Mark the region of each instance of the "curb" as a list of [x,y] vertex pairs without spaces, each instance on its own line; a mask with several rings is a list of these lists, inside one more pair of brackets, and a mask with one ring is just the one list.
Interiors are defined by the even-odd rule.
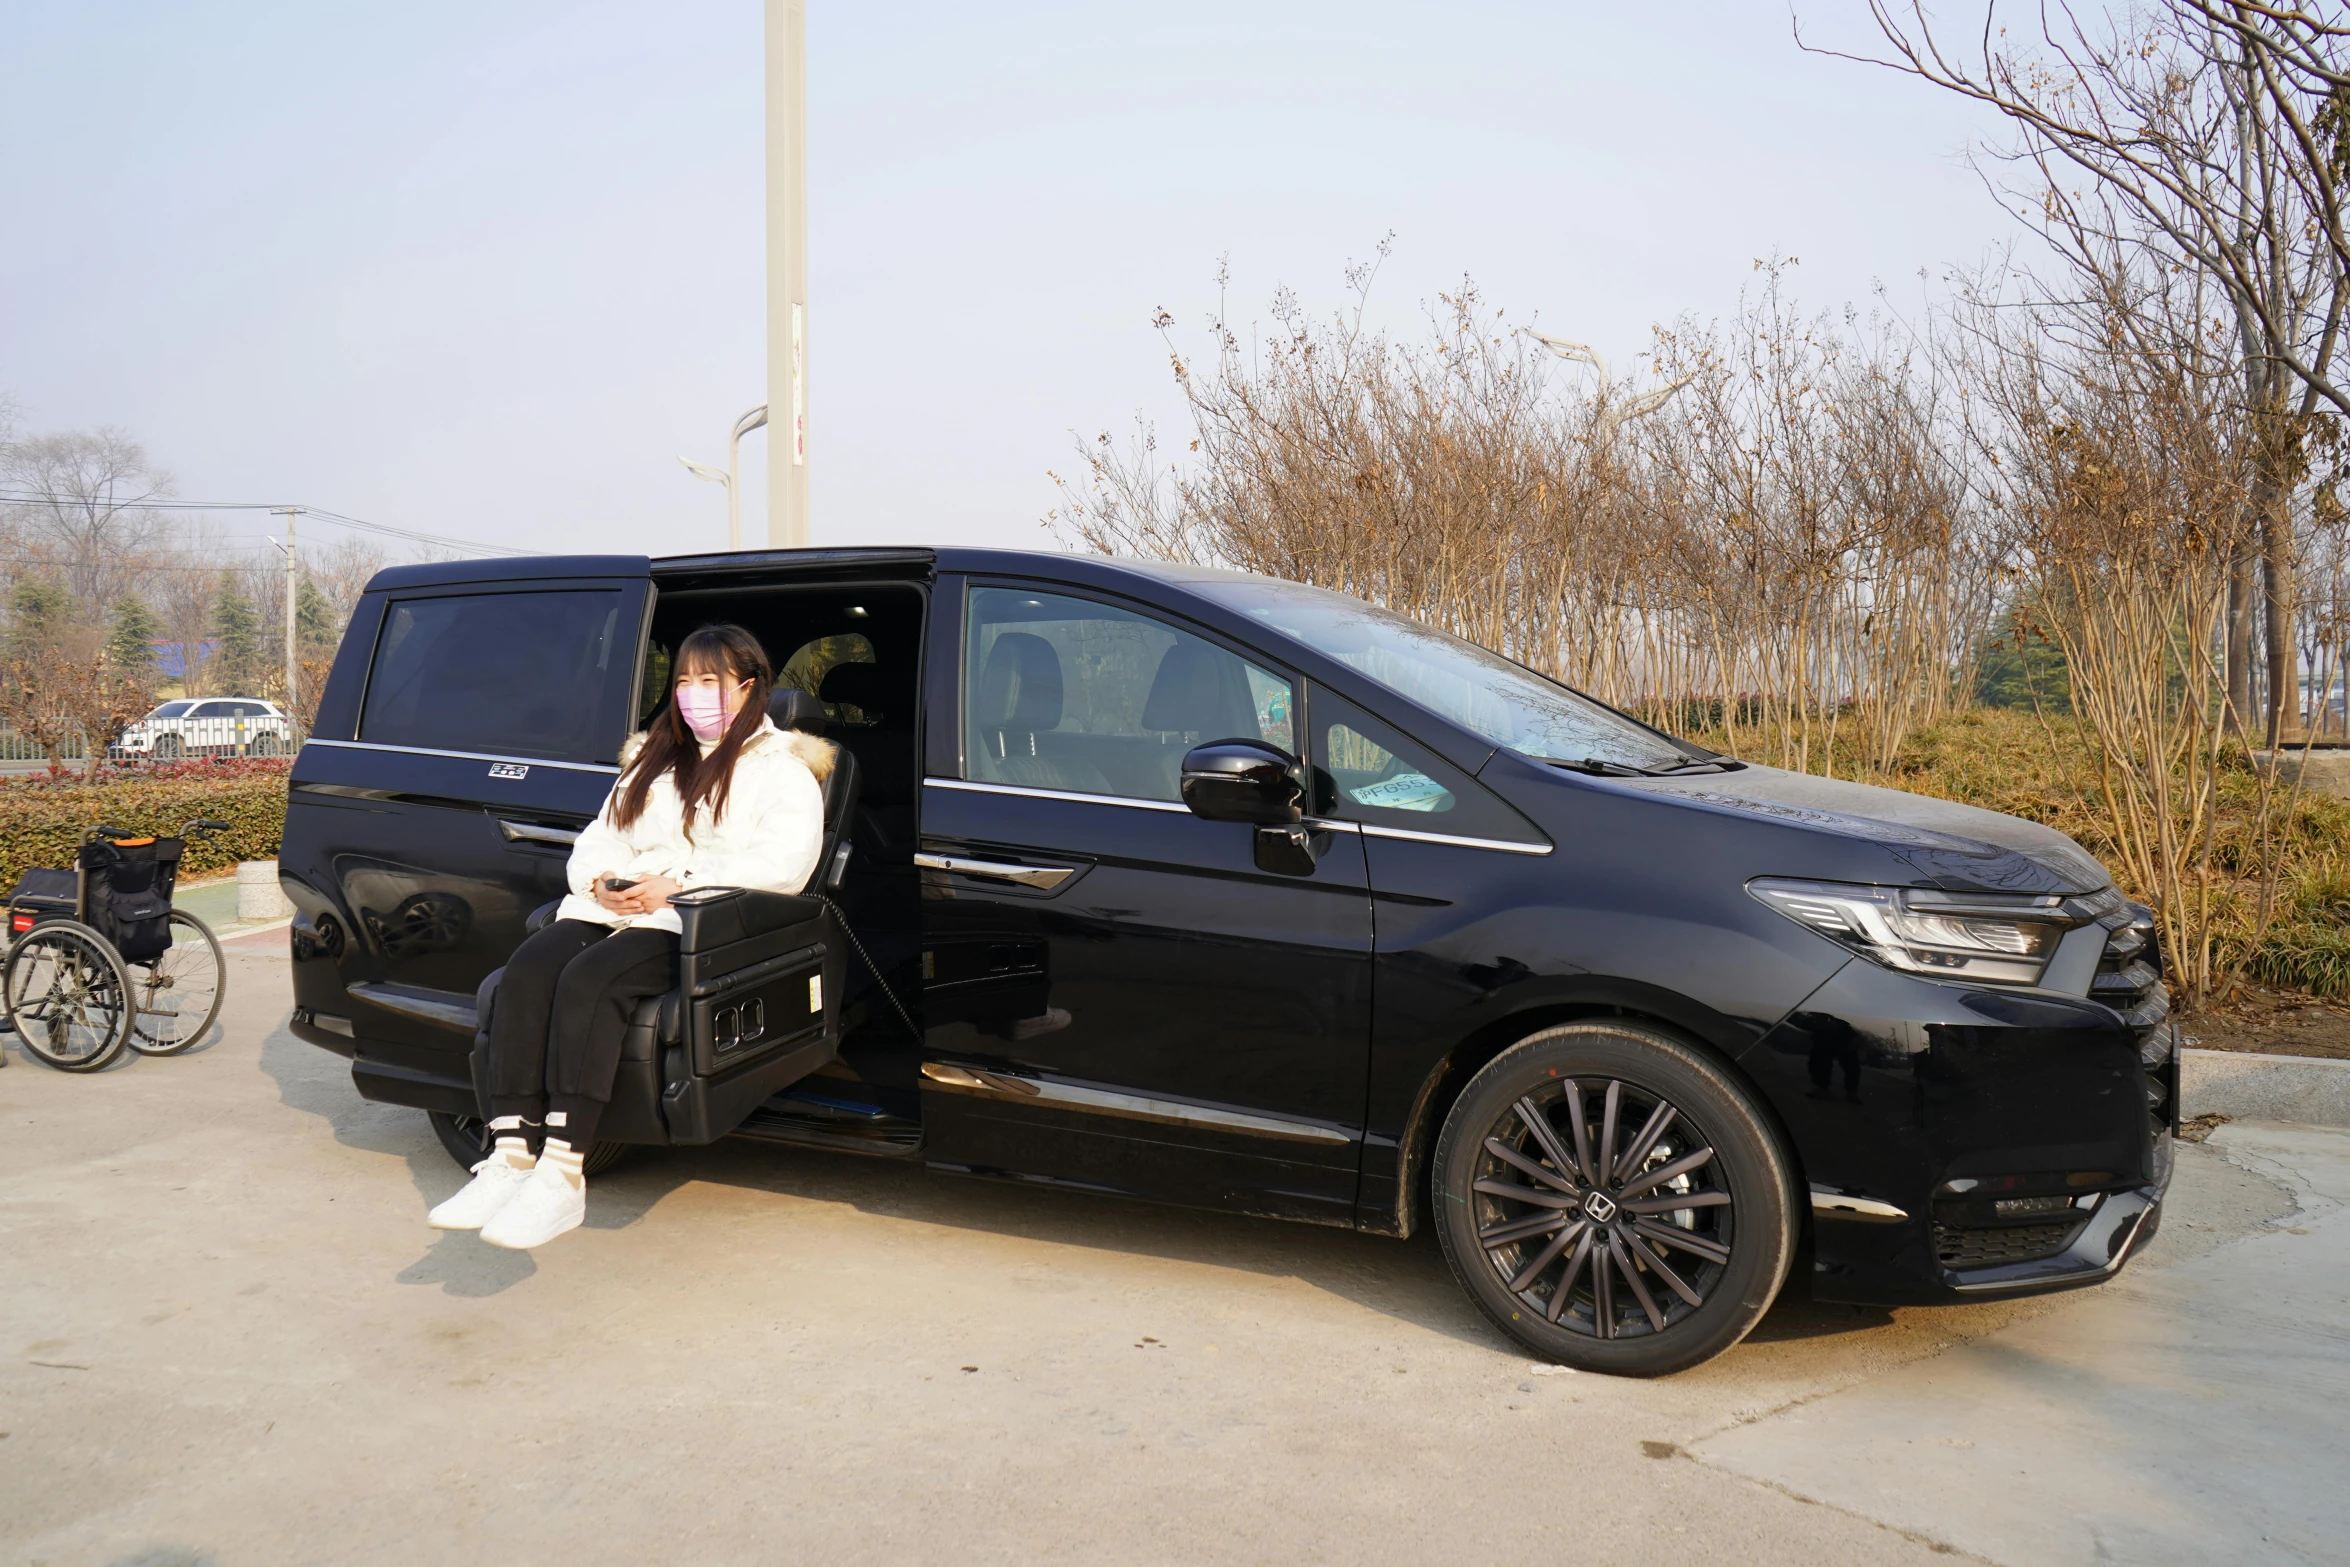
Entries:
[[2279,1121],[2331,1127],[2350,1127],[2350,1060],[2191,1049],[2181,1050],[2180,1087],[2182,1114],[2187,1117],[2217,1113],[2241,1120]]

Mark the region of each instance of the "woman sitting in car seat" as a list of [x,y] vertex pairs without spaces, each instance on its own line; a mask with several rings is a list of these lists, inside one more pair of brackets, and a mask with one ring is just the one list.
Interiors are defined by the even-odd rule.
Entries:
[[636,1002],[674,988],[681,923],[667,901],[682,890],[718,885],[796,894],[807,884],[821,854],[822,780],[833,766],[829,742],[777,728],[767,715],[773,672],[760,642],[741,627],[717,624],[694,631],[677,649],[673,699],[623,754],[623,768],[597,820],[576,840],[558,918],[515,950],[500,984],[489,1030],[492,1150],[466,1187],[429,1213],[436,1229],[478,1229],[492,1245],[528,1250],[577,1227],[584,1220],[584,1160],[615,1082],[625,1029]]

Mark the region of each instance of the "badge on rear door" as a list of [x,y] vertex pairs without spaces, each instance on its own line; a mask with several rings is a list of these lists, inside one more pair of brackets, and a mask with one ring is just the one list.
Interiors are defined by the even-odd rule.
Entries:
[[526,777],[530,768],[525,764],[513,763],[493,763],[488,770],[488,776],[492,778],[507,779],[521,779]]

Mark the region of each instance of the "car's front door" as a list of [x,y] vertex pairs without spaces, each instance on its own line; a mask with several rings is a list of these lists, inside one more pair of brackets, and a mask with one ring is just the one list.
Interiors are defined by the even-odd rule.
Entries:
[[[1211,740],[1254,737],[1294,752],[1300,681],[1168,617],[1042,585],[973,582],[960,602],[960,635],[933,638],[933,655],[960,663],[930,687],[960,704],[960,761],[926,778],[921,818],[927,1043],[923,1071],[925,1147],[935,1165],[1339,1223],[1352,1222],[1369,1041],[1371,914],[1359,836],[1320,834],[1321,856],[1308,875],[1260,868],[1252,827],[1197,818],[1179,802],[1179,763],[1187,748]],[[956,620],[951,578],[939,594],[941,632]]]

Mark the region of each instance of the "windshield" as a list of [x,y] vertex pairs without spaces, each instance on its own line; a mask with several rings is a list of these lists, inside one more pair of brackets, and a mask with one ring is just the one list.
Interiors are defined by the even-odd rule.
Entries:
[[191,701],[173,701],[162,704],[146,716],[150,719],[166,719],[184,716],[195,704]]
[[1339,593],[1265,579],[1186,583],[1201,594],[1277,629],[1500,746],[1546,761],[1645,771],[1668,771],[1700,761],[1710,753],[1686,748],[1566,688],[1467,641]]

